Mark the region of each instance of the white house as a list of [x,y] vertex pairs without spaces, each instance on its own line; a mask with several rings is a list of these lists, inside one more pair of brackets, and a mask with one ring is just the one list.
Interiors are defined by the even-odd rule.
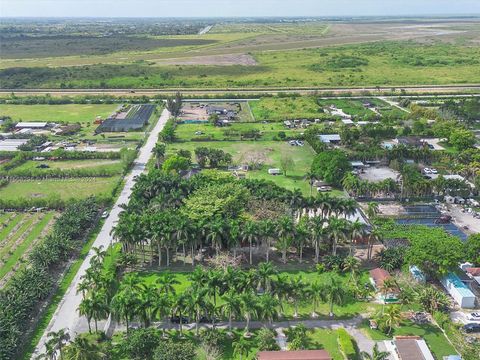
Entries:
[[468,287],[468,286],[463,283],[457,275],[453,273],[450,273],[441,279],[441,283],[461,308],[475,308],[475,303],[476,297]]

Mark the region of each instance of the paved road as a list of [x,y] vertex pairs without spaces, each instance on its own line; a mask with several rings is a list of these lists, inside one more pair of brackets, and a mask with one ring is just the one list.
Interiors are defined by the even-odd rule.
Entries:
[[[135,177],[144,172],[147,163],[151,156],[154,147],[157,141],[159,133],[163,128],[170,115],[168,111],[164,109],[157,123],[149,135],[144,145],[140,150],[131,172],[125,179],[125,186],[104,224],[93,245],[95,247],[103,246],[105,248],[109,246],[111,241],[110,232],[118,221],[119,214],[122,210],[119,205],[127,203],[132,192],[132,188],[135,183]],[[33,358],[45,351],[46,334],[51,331],[57,331],[63,329],[68,330],[72,339],[79,333],[83,332],[86,325],[85,319],[79,317],[77,309],[81,301],[81,294],[77,294],[77,286],[85,272],[90,266],[90,259],[95,254],[91,250],[79,270],[58,307],[52,319],[42,337],[32,357]]]
[[[371,93],[371,96],[377,96],[382,92],[387,93],[391,91],[391,87],[384,86],[379,88],[373,87],[356,87],[346,88],[306,87],[282,88],[269,87],[249,88],[180,88],[158,89],[0,89],[0,95],[9,95],[13,92],[18,96],[51,94],[55,96],[68,95],[103,95],[107,94],[119,96],[139,96],[144,95],[149,96],[162,94],[167,96],[179,91],[186,95],[191,95],[196,96],[222,94],[226,93],[245,94],[275,94],[284,93],[307,94],[317,93],[320,97],[322,93],[332,93],[338,95],[345,94],[349,95],[354,94],[364,96],[363,92],[367,91]],[[466,84],[462,85],[441,85],[407,86],[396,86],[397,92],[395,96],[406,96],[400,94],[399,90],[402,89],[409,93],[421,94],[424,93],[458,93],[475,91],[478,93],[472,94],[465,94],[471,96],[479,96],[480,88],[480,84]]]

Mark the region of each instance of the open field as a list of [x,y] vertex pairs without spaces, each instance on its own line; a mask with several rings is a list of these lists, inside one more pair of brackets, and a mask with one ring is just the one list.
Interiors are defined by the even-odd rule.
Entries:
[[[308,182],[304,180],[304,176],[310,168],[314,156],[314,152],[308,144],[302,147],[296,146],[290,146],[287,142],[269,141],[245,142],[231,141],[214,142],[195,142],[175,143],[168,146],[167,149],[171,154],[181,149],[189,150],[193,153],[196,147],[204,147],[220,149],[231,154],[235,163],[240,164],[247,164],[253,160],[259,161],[263,164],[259,170],[248,171],[246,176],[248,178],[269,180],[290,190],[299,189],[306,195],[309,193],[310,189]],[[268,174],[268,168],[280,168],[280,160],[282,156],[288,156],[293,160],[294,168],[290,171],[286,175],[273,176]]]
[[315,119],[324,111],[317,103],[315,97],[298,97],[290,98],[292,97],[280,98],[277,97],[273,98],[266,97],[256,101],[250,101],[249,103],[255,118],[258,121],[266,120],[275,121],[279,121],[297,119]]
[[[253,131],[259,131],[259,136],[256,140],[267,141],[278,140],[278,133],[283,132],[288,137],[294,137],[304,131],[304,129],[289,129],[284,126],[283,123],[233,123],[227,127],[218,127],[211,124],[182,124],[177,126],[175,132],[177,139],[181,141],[197,141],[206,139],[215,140],[225,140],[229,141],[234,140],[243,140],[247,138],[243,134]],[[196,135],[197,132],[201,132],[203,134]]]
[[[43,161],[27,161],[19,166],[9,171],[10,176],[19,173],[31,171],[47,174],[53,171],[60,170],[64,171],[75,170],[80,170],[91,171],[100,170],[110,174],[121,174],[123,170],[123,166],[121,160],[113,160],[96,159],[92,160],[78,160],[56,161],[51,161],[47,160]],[[46,165],[50,168],[41,169],[37,167],[40,165]]]
[[10,182],[7,186],[0,188],[0,198],[7,200],[14,200],[24,198],[30,199],[41,198],[57,197],[63,200],[84,198],[93,195],[110,195],[119,179],[118,177],[107,177],[105,178],[89,178],[58,180],[46,180],[18,181]]
[[0,285],[5,280],[12,271],[17,270],[22,266],[25,256],[34,244],[47,234],[49,229],[53,223],[55,216],[55,212],[48,212],[46,213],[1,213],[0,216]]
[[119,106],[118,104],[76,104],[54,105],[18,105],[0,104],[0,116],[9,116],[16,121],[27,121],[50,122],[73,123],[92,124],[97,116],[99,116],[104,119],[113,113]]

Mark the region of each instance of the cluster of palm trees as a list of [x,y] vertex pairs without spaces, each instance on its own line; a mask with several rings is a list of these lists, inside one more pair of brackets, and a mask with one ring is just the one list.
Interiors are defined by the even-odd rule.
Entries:
[[264,250],[262,257],[269,262],[272,246],[280,251],[283,263],[287,262],[287,254],[291,248],[295,248],[299,263],[303,261],[304,248],[314,249],[314,262],[319,263],[321,250],[328,251],[335,255],[339,244],[349,244],[352,252],[358,240],[368,238],[365,225],[357,221],[353,223],[346,218],[356,213],[358,205],[354,200],[337,198],[324,195],[306,199],[294,191],[288,202],[292,212],[274,219],[233,218],[217,216],[208,219],[194,220],[174,206],[154,211],[124,211],[121,215],[120,220],[113,232],[114,237],[122,243],[125,253],[142,253],[144,263],[148,254],[151,265],[154,258],[158,258],[158,267],[162,266],[162,259],[166,257],[166,266],[170,265],[172,256],[181,253],[184,263],[189,252],[192,266],[195,266],[195,258],[199,251],[205,247],[214,248],[217,254],[223,250],[230,251],[235,258],[242,247],[248,247],[248,261],[252,265],[254,248],[260,248]]
[[342,181],[342,185],[345,190],[350,194],[355,197],[391,197],[400,190],[398,183],[392,179],[386,179],[382,181],[374,182],[359,179],[358,177],[350,173],[344,177]]
[[[209,321],[215,329],[217,321],[221,319],[228,321],[228,329],[232,330],[234,320],[243,320],[247,337],[253,318],[269,326],[275,319],[286,315],[286,305],[293,307],[293,318],[299,318],[299,306],[307,302],[313,304],[311,317],[318,317],[317,310],[320,303],[327,303],[329,307],[329,315],[334,316],[334,305],[341,305],[354,296],[365,298],[369,294],[360,294],[358,289],[365,289],[357,282],[358,264],[345,261],[344,271],[352,274],[349,282],[337,274],[331,272],[322,281],[308,282],[301,276],[291,276],[277,272],[271,262],[263,262],[255,269],[244,271],[229,267],[224,270],[211,269],[207,270],[199,266],[188,276],[190,284],[184,282],[180,283],[177,277],[173,273],[165,272],[153,281],[142,280],[136,273],[129,273],[123,279],[115,295],[111,292],[114,276],[101,272],[101,276],[86,276],[77,291],[83,292],[83,300],[79,307],[80,314],[85,315],[89,323],[93,320],[97,331],[97,322],[108,317],[109,312],[127,325],[127,334],[132,322],[138,321],[145,327],[149,327],[153,322],[160,321],[164,330],[171,322],[178,323],[181,333],[183,322],[195,323],[197,335],[200,323]],[[103,255],[100,250],[98,259]],[[352,290],[355,285],[357,290]]]

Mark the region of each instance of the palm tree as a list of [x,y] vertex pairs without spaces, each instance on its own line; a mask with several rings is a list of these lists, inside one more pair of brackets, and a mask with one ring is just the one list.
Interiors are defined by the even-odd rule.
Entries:
[[315,263],[319,264],[318,263],[319,261],[320,249],[320,244],[322,240],[326,233],[324,228],[325,222],[324,218],[323,218],[319,216],[314,216],[316,217],[310,218],[309,225],[310,232],[311,234],[315,249]]
[[58,351],[60,355],[60,359],[63,359],[63,349],[70,340],[70,336],[68,332],[65,332],[65,329],[62,329],[56,332],[52,331],[47,334],[49,340],[46,343],[47,352],[47,356],[52,359],[56,358],[56,352]]
[[91,315],[94,320],[95,324],[95,332],[98,332],[98,320],[107,319],[109,312],[109,307],[107,301],[107,297],[104,290],[96,291],[91,294]]
[[287,263],[286,253],[291,243],[292,238],[294,234],[295,228],[294,223],[292,218],[287,216],[283,216],[280,220],[277,225],[277,233],[279,238],[277,242],[277,246],[281,249],[282,253],[282,259],[283,263]]
[[249,263],[251,266],[253,262],[252,259],[252,243],[256,241],[257,240],[258,232],[257,226],[255,222],[253,221],[248,221],[244,224],[242,232],[242,237],[244,241],[248,241],[249,245]]
[[90,323],[93,316],[92,314],[93,312],[92,298],[88,297],[84,299],[83,299],[79,305],[78,308],[79,315],[84,316],[87,318],[89,333],[91,333],[91,325]]
[[365,224],[361,223],[360,221],[356,220],[356,221],[350,224],[350,228],[349,229],[351,237],[350,251],[350,255],[353,256],[355,253],[355,249],[357,241],[362,239],[364,237],[365,233]]
[[276,319],[278,315],[278,310],[279,302],[276,298],[269,294],[264,294],[259,297],[258,306],[258,314],[260,319],[268,321],[269,326],[271,326],[274,319]]
[[156,286],[152,284],[142,284],[142,290],[139,294],[139,300],[137,306],[136,312],[139,316],[142,321],[145,328],[149,327],[154,316],[154,306],[156,303],[159,296]]
[[261,288],[263,288],[265,292],[271,292],[271,286],[272,278],[277,272],[276,268],[274,266],[271,262],[263,262],[265,263],[260,263],[257,270],[257,276],[259,280],[258,283],[257,290]]
[[268,263],[269,259],[269,252],[270,254],[271,243],[272,237],[275,231],[275,223],[268,219],[261,222],[260,223],[260,231],[264,240],[265,240],[266,254],[266,260]]
[[223,303],[221,307],[222,311],[228,318],[228,325],[230,334],[232,330],[232,321],[234,316],[238,314],[241,306],[241,299],[237,293],[233,291],[227,293],[222,297]]
[[343,264],[343,270],[346,272],[350,272],[351,276],[350,278],[352,282],[356,285],[357,283],[356,275],[359,269],[360,265],[360,261],[356,258],[352,256],[349,256],[344,259]]
[[383,315],[382,316],[382,320],[387,327],[388,329],[388,334],[391,334],[392,330],[394,327],[399,325],[402,318],[400,308],[397,306],[391,305],[385,310]]
[[302,276],[298,276],[290,278],[289,285],[289,292],[288,296],[290,300],[294,305],[294,313],[293,317],[296,318],[298,317],[298,306],[299,302],[303,301],[306,294],[306,285],[304,281]]
[[316,175],[312,172],[311,171],[307,171],[305,175],[304,174],[304,179],[309,182],[310,188],[310,198],[312,195],[313,189],[313,185],[316,179]]
[[387,294],[388,294],[392,291],[398,289],[398,285],[397,281],[393,278],[388,278],[384,280],[379,289],[382,294],[384,299],[383,303],[382,312],[383,313],[385,307],[386,299]]
[[160,168],[162,162],[165,156],[166,150],[166,145],[162,143],[157,143],[154,148],[153,151],[153,153],[155,157],[156,165],[155,163],[156,168]]
[[341,241],[346,239],[346,234],[348,227],[348,223],[343,219],[339,219],[335,217],[329,219],[329,224],[327,230],[330,239],[332,243],[332,255],[336,255],[337,250],[337,246]]
[[156,283],[160,291],[165,293],[167,296],[171,295],[175,295],[176,291],[175,289],[175,285],[181,284],[180,283],[176,278],[175,274],[174,274],[169,271],[165,271],[162,276],[157,278]]
[[371,219],[375,218],[379,212],[379,204],[375,202],[370,202],[368,203],[367,212],[366,210],[368,218]]
[[63,360],[101,360],[106,358],[106,354],[102,352],[97,344],[87,338],[79,336],[65,348]]
[[129,325],[132,320],[138,306],[138,297],[136,293],[127,288],[119,291],[112,299],[111,304],[111,309],[113,314],[119,319],[125,320],[127,332],[128,335],[129,331]]
[[241,303],[241,310],[245,318],[246,322],[245,331],[244,336],[250,336],[249,327],[251,318],[257,311],[257,302],[255,296],[250,292],[245,292],[247,293],[243,293],[240,297]]
[[212,222],[211,222],[208,228],[208,232],[206,236],[206,241],[210,240],[211,244],[211,246],[215,248],[216,254],[218,255],[220,248],[221,250],[222,242],[222,237],[224,233],[224,225],[222,221],[218,219]]
[[241,337],[236,341],[235,341],[233,345],[234,355],[239,357],[240,360],[243,360],[243,356],[248,356],[248,353],[249,347],[247,342],[248,341]]
[[371,261],[373,249],[373,244],[376,242],[380,242],[382,237],[381,238],[381,234],[377,228],[373,228],[370,232],[370,233],[368,237],[368,244],[367,259]]
[[207,272],[207,282],[205,285],[206,290],[207,288],[207,293],[211,295],[213,298],[214,305],[216,308],[217,304],[217,295],[221,286],[223,282],[223,273],[217,270],[211,270]]
[[322,300],[323,296],[322,292],[323,290],[322,284],[318,283],[319,282],[315,282],[310,285],[310,288],[308,294],[311,300],[312,300],[313,308],[311,316],[312,318],[316,318],[318,315],[316,312],[319,302]]
[[386,351],[380,351],[378,347],[378,343],[375,343],[372,355],[367,352],[363,351],[360,354],[363,360],[386,360],[390,356],[390,352]]
[[335,304],[339,305],[343,304],[346,298],[347,294],[345,290],[341,278],[337,275],[331,273],[323,285],[323,292],[325,300],[329,303],[329,316],[333,318],[334,314],[333,309]]
[[172,309],[172,314],[177,314],[180,320],[179,322],[179,326],[180,336],[183,337],[183,315],[185,312],[188,306],[188,299],[186,294],[184,293],[181,294],[175,298]]
[[[172,303],[170,297],[167,295],[162,293],[155,297],[154,301],[151,305],[150,313],[152,319],[163,319],[165,323],[168,323],[168,319],[171,309],[171,305]],[[163,325],[162,328],[163,335],[165,338],[165,328]]]
[[186,300],[186,305],[187,311],[194,315],[195,321],[196,335],[198,336],[199,329],[199,325],[201,314],[207,307],[207,288],[196,288],[191,288],[191,291],[187,294],[189,295]]

